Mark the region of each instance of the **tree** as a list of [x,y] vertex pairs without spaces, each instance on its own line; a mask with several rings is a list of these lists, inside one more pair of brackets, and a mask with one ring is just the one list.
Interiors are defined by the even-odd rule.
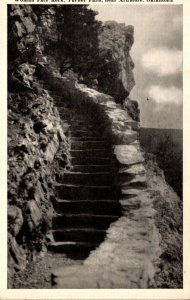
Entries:
[[71,67],[78,73],[84,76],[95,76],[95,66],[99,56],[99,50],[98,33],[101,27],[101,22],[95,20],[96,12],[90,9],[85,5],[61,5],[56,7],[56,14],[55,16],[57,28],[58,46],[61,49],[63,57],[62,72],[70,67]]

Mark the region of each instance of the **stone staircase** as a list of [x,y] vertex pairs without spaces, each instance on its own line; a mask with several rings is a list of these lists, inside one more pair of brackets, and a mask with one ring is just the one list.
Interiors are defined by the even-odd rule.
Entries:
[[48,250],[59,253],[66,253],[68,257],[84,259],[89,255],[90,251],[98,247],[101,242],[105,239],[107,230],[112,222],[116,221],[121,215],[121,205],[118,200],[119,196],[117,185],[117,172],[115,171],[114,156],[111,143],[103,133],[101,129],[92,118],[86,115],[78,113],[77,110],[69,108],[69,114],[66,109],[61,108],[60,113],[63,120],[67,120],[69,125],[68,134],[68,139],[70,147],[71,166],[69,170],[65,168],[63,177],[58,176],[56,186],[57,197],[54,204],[54,208],[56,213],[52,221],[52,229],[48,234],[50,241],[48,245]]
[[[69,258],[79,259],[80,264],[68,265],[61,265],[52,269],[51,273],[52,287],[58,289],[73,289],[120,288],[124,289],[151,288],[156,286],[154,281],[160,254],[160,239],[158,230],[155,224],[154,193],[147,184],[145,161],[138,140],[138,122],[132,120],[127,111],[114,102],[113,98],[108,95],[103,94],[79,84],[73,83],[57,74],[44,69],[44,77],[53,90],[53,97],[59,110],[65,132],[64,122],[69,123],[68,138],[70,145],[70,155],[71,167],[66,166],[63,177],[57,176],[57,195],[54,205],[56,214],[53,220],[53,226],[50,236],[49,249],[55,252],[66,253]],[[66,109],[63,106],[62,96],[72,104]],[[78,111],[74,111],[71,107],[77,107]],[[60,95],[55,95],[59,89]],[[61,154],[65,154],[64,148]],[[107,135],[102,132],[108,131]]]

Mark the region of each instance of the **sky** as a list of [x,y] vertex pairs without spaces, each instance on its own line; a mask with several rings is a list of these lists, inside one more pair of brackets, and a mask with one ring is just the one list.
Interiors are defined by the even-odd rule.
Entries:
[[161,128],[182,128],[182,114],[183,92],[182,75],[183,19],[183,14],[182,5],[138,5],[124,4],[116,5],[112,4],[104,5],[95,5],[89,6],[100,14],[96,18],[102,21],[112,20],[134,26],[134,44],[131,50],[131,55],[135,65],[134,73],[136,84],[131,92],[129,98],[139,101],[141,124],[142,127]]

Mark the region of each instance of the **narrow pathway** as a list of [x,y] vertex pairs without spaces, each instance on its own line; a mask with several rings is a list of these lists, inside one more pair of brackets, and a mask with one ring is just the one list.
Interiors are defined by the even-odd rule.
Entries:
[[67,112],[66,108],[60,109],[60,114],[63,120],[66,119],[69,124],[68,135],[70,146],[71,166],[69,170],[65,168],[63,177],[58,176],[56,186],[57,198],[54,204],[56,214],[53,219],[52,225],[52,229],[48,234],[50,241],[48,245],[48,249],[53,252],[60,253],[66,253],[69,258],[76,259],[84,259],[89,256],[90,251],[98,247],[101,242],[105,239],[106,231],[109,227],[111,223],[116,221],[121,215],[121,205],[118,200],[117,177],[115,173],[114,156],[111,143],[103,134],[101,129],[92,118],[73,109],[69,108]]
[[70,146],[70,164],[66,166],[62,177],[58,174],[56,187],[57,195],[54,205],[56,214],[53,219],[53,228],[49,234],[50,238],[48,249],[55,253],[64,253],[70,259],[81,262],[67,267],[63,265],[58,268],[54,268],[51,273],[52,284],[54,288],[146,288],[155,287],[154,276],[156,270],[153,264],[159,256],[159,237],[154,222],[155,211],[153,207],[153,200],[147,188],[147,180],[144,165],[144,159],[139,146],[135,132],[128,128],[125,132],[125,144],[116,144],[112,149],[112,142],[104,132],[103,122],[97,124],[96,117],[86,112],[63,106],[62,99],[58,96],[57,107],[60,103],[59,111],[63,122],[67,123],[68,133],[68,139]]

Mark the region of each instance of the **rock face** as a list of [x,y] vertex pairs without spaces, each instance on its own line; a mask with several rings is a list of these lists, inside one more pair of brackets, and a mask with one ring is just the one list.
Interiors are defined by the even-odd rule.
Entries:
[[[54,107],[53,100],[47,91],[43,89],[40,94],[36,94],[32,88],[29,92],[22,90],[22,93],[9,93],[8,118],[8,154],[9,158],[8,181],[8,213],[9,245],[10,255],[9,264],[10,268],[14,267],[17,268],[19,264],[24,266],[22,246],[33,251],[41,251],[43,247],[43,236],[50,225],[51,227],[51,221],[53,210],[50,198],[53,196],[52,183],[51,163],[59,146],[61,140],[66,153],[67,144],[66,138],[60,123],[60,118],[57,109]],[[34,83],[30,76],[26,82]],[[33,68],[28,63],[26,68]],[[24,87],[25,82],[21,81]],[[29,254],[26,250],[25,254]],[[24,77],[26,80],[26,73]]]
[[[9,16],[8,27],[9,31],[8,35],[8,39],[11,46],[8,51],[9,57],[9,61],[13,61],[19,63],[24,62],[30,60],[35,57],[34,55],[39,49],[36,47],[39,41],[39,37],[36,31],[37,26],[36,25],[38,19],[31,6],[29,5],[8,5],[8,12]],[[9,64],[9,68],[14,67]]]
[[27,260],[38,252],[43,250],[45,233],[50,226],[53,212],[53,208],[50,199],[53,195],[52,182],[52,174],[50,166],[61,141],[65,152],[67,147],[66,138],[62,128],[59,114],[48,91],[44,89],[42,85],[36,77],[36,60],[43,61],[39,40],[39,36],[36,31],[38,18],[30,5],[8,5],[9,21],[9,35],[8,39],[9,43],[8,106],[8,217],[8,233],[9,267],[10,279],[15,270],[22,269],[25,265]]
[[[102,78],[99,78],[100,85],[102,85],[104,92],[105,92],[113,96],[118,102],[122,102],[129,94],[135,84],[133,72],[134,64],[130,55],[130,50],[133,44],[134,40],[134,29],[132,25],[127,26],[113,21],[109,21],[104,24],[102,31],[99,36],[99,46],[101,50],[106,56],[107,58],[108,72],[104,74],[102,74]],[[109,66],[111,71],[111,64],[113,67],[112,72],[109,73]]]

